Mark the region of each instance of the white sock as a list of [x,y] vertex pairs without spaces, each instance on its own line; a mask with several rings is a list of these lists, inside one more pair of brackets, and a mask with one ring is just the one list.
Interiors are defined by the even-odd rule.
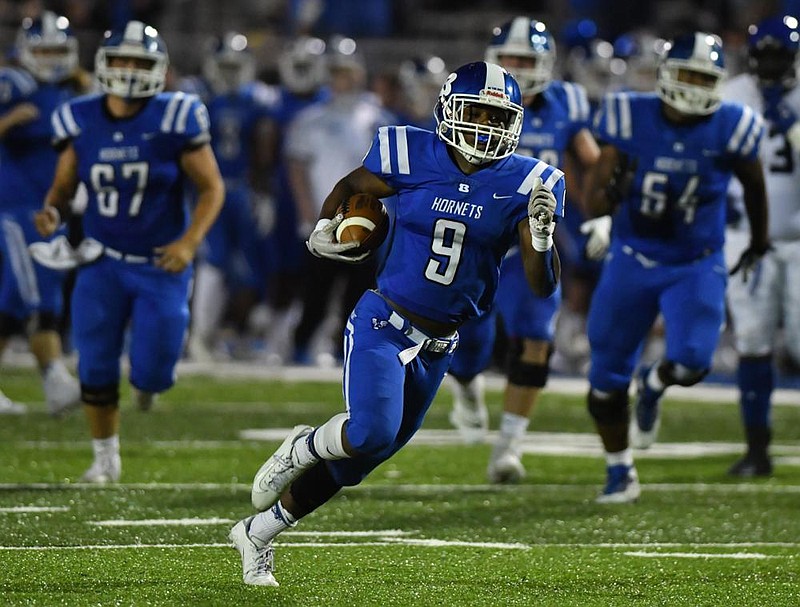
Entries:
[[112,457],[119,454],[119,435],[115,435],[104,439],[92,439],[92,444],[94,455],[96,461]]
[[208,340],[218,328],[224,309],[227,300],[224,274],[220,269],[204,262],[197,267],[193,290],[192,309],[192,335],[202,340]]
[[664,391],[666,387],[660,378],[658,372],[658,368],[660,364],[660,361],[657,361],[651,368],[647,375],[645,380],[648,387],[652,390],[656,392],[660,392]]
[[341,413],[336,415],[322,425],[316,428],[312,436],[313,446],[313,450],[319,459],[330,460],[335,460],[349,458],[350,456],[344,449],[342,434],[344,425],[350,417],[345,413]]
[[500,431],[501,436],[507,437],[508,439],[513,440],[521,439],[525,434],[529,424],[529,420],[526,416],[522,416],[514,413],[504,411],[501,418]]
[[62,359],[61,358],[57,358],[48,363],[47,365],[42,371],[42,376],[46,377],[52,373],[63,374],[67,374],[69,373]]
[[633,453],[630,447],[625,450],[613,453],[606,452],[605,456],[606,458],[606,462],[609,467],[622,464],[632,468],[633,464]]
[[282,505],[279,501],[269,509],[256,515],[251,522],[249,534],[256,544],[262,546],[267,544],[273,540],[278,534],[287,529],[296,526],[297,520]]

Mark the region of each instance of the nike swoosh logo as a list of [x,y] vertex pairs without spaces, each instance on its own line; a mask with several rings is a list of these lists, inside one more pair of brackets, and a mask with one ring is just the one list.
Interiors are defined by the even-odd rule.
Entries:
[[142,135],[142,139],[149,140],[149,139],[153,139],[156,135],[156,133],[143,133]]
[[494,199],[507,199],[513,197],[510,195],[499,195],[496,193],[494,193],[493,196]]

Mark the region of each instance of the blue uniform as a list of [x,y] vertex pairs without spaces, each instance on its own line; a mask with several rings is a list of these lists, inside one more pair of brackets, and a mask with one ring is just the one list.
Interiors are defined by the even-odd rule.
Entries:
[[79,375],[84,388],[101,389],[118,385],[120,374],[119,363],[126,327],[131,329],[131,384],[145,392],[160,392],[171,387],[188,320],[188,292],[192,268],[174,275],[152,265],[154,249],[180,238],[188,224],[188,209],[184,199],[185,179],[179,165],[180,154],[210,141],[207,109],[195,96],[182,93],[162,93],[150,98],[137,114],[127,119],[112,119],[105,108],[104,95],[85,96],[59,107],[52,117],[57,143],[72,145],[78,158],[78,176],[88,189],[88,202],[83,221],[85,236],[99,241],[106,249],[98,261],[79,270],[72,301],[74,338],[79,354]]
[[251,185],[251,177],[253,149],[252,136],[259,122],[269,116],[276,97],[274,90],[261,83],[253,82],[242,86],[237,92],[213,96],[207,101],[213,149],[226,187],[226,200],[220,215],[207,234],[204,258],[208,263],[224,270],[235,283],[257,289],[263,288],[267,259],[267,243],[271,233],[260,233],[260,227],[253,212],[253,191]]
[[728,275],[722,253],[726,213],[726,192],[736,162],[756,160],[764,121],[748,107],[724,102],[715,113],[687,125],[675,125],[664,118],[660,99],[654,94],[623,93],[608,96],[595,120],[596,137],[637,160],[632,186],[615,214],[611,248],[589,311],[588,330],[592,353],[590,379],[592,387],[602,391],[626,390],[643,342],[659,311],[663,315],[666,329],[666,359],[694,370],[709,369],[724,318],[724,294]]
[[350,418],[346,428],[348,441],[363,457],[327,462],[336,481],[344,486],[356,484],[409,440],[419,426],[449,366],[456,336],[446,336],[434,346],[425,342],[422,334],[387,304],[386,298],[411,312],[439,323],[460,324],[486,313],[493,303],[500,276],[500,265],[509,248],[518,242],[518,224],[527,219],[527,204],[536,177],[540,177],[558,200],[556,215],[563,215],[564,181],[562,172],[537,159],[514,155],[494,162],[471,176],[464,175],[449,156],[447,146],[431,132],[411,127],[380,127],[363,164],[397,191],[394,226],[389,247],[377,278],[377,291],[368,291],[355,307],[345,331],[344,395]]
[[[538,158],[554,166],[564,166],[564,155],[574,137],[581,129],[589,127],[589,105],[585,90],[579,85],[554,80],[525,110],[522,133],[516,153]],[[552,342],[555,329],[556,314],[561,302],[561,286],[548,298],[537,297],[528,287],[520,255],[515,249],[503,262],[496,305],[491,312],[499,312],[506,334],[514,338],[526,338]],[[490,363],[495,337],[496,319],[493,313],[468,323],[459,330],[460,344],[451,366],[451,373],[456,377],[468,379],[483,371]]]
[[34,263],[28,253],[27,245],[43,239],[37,234],[32,220],[35,212],[40,209],[51,182],[57,159],[57,153],[52,147],[53,131],[49,116],[57,106],[77,95],[71,84],[53,84],[37,82],[26,70],[12,68],[0,69],[0,115],[5,114],[21,103],[31,103],[39,110],[39,116],[31,122],[10,129],[0,143],[0,249],[3,267],[0,271],[0,312],[22,321],[35,312],[47,312],[57,316],[62,312],[62,296],[63,274]]

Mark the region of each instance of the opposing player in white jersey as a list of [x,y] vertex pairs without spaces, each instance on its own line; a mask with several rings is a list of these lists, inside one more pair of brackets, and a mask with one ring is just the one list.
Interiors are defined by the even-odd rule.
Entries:
[[[606,487],[598,498],[599,503],[627,503],[639,498],[640,489],[631,446],[647,448],[655,441],[660,417],[660,402],[669,385],[693,386],[708,373],[724,321],[727,272],[723,252],[727,190],[734,174],[744,185],[746,210],[751,223],[750,243],[734,270],[749,271],[768,249],[766,192],[758,148],[763,132],[763,119],[749,107],[721,100],[721,83],[726,75],[721,40],[712,34],[696,32],[675,37],[666,47],[658,68],[657,94],[631,93],[608,94],[595,120],[595,133],[601,144],[601,158],[589,171],[586,201],[595,215],[614,213],[611,247],[589,310],[588,333],[591,349],[590,389],[587,405],[604,446],[607,471]],[[659,313],[664,319],[666,349],[662,360],[640,366],[635,374],[638,391],[634,416],[629,415],[628,388],[640,358],[644,341]]]
[[344,486],[357,485],[375,468],[404,446],[419,428],[449,366],[462,323],[486,312],[494,300],[502,259],[511,246],[519,245],[530,287],[544,297],[556,289],[561,269],[551,240],[556,218],[563,215],[564,174],[541,160],[512,154],[519,140],[523,112],[519,87],[514,78],[498,65],[478,61],[461,67],[447,77],[436,106],[437,133],[408,126],[379,127],[362,165],[339,180],[325,199],[317,225],[307,242],[312,254],[347,263],[358,259],[347,254],[358,243],[334,244],[332,235],[342,216],[334,216],[340,203],[359,191],[383,198],[397,196],[396,213],[386,257],[377,277],[377,289],[365,292],[350,315],[345,332],[343,393],[347,410],[317,428],[299,424],[256,474],[250,499],[260,513],[236,523],[229,536],[242,555],[244,583],[277,586],[272,570],[272,539],[330,499]]
[[[589,103],[584,89],[579,85],[552,79],[556,55],[555,41],[543,22],[525,17],[517,17],[497,28],[486,52],[486,60],[500,64],[514,75],[520,85],[525,111],[517,153],[542,159],[554,166],[563,168],[567,154],[579,168],[592,164],[599,157],[599,149],[589,129]],[[537,297],[526,286],[521,257],[514,249],[503,262],[495,311],[499,313],[509,342],[502,419],[487,469],[488,480],[495,483],[519,481],[525,473],[519,448],[528,426],[529,418],[549,374],[549,360],[552,353],[556,318],[561,301],[561,290],[546,298]],[[469,443],[486,433],[488,417],[484,400],[482,371],[489,365],[494,345],[496,320],[494,312],[466,324],[460,332],[461,340],[449,372],[455,397],[450,419]]]
[[[737,378],[740,395],[741,415],[746,435],[747,453],[729,469],[729,474],[740,477],[769,476],[773,470],[768,450],[771,438],[771,396],[775,383],[773,360],[778,332],[782,325],[787,350],[796,363],[800,363],[800,194],[800,88],[797,81],[797,62],[800,39],[797,18],[790,16],[770,17],[748,29],[749,71],[729,80],[724,91],[727,98],[747,105],[763,114],[767,122],[767,129],[761,149],[769,206],[769,234],[773,247],[764,257],[749,281],[738,275],[731,278],[727,294],[739,359]],[[727,234],[726,252],[732,260],[747,244],[746,218],[730,226]]]

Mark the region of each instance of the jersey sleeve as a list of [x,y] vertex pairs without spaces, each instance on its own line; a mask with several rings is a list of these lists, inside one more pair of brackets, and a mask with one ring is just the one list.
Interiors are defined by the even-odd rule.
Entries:
[[176,91],[167,102],[160,125],[161,131],[172,135],[178,139],[186,149],[197,148],[211,141],[209,128],[210,124],[207,108],[197,96]]
[[725,149],[731,157],[750,161],[757,158],[765,129],[765,122],[762,116],[747,105],[737,104],[730,104],[731,120],[733,127],[728,137]]
[[4,114],[14,106],[25,101],[37,88],[37,84],[34,78],[28,73],[22,70],[10,68],[0,69],[0,114]]
[[[411,156],[409,149],[414,146],[409,145],[409,134],[416,131],[405,126],[380,126],[363,161],[363,166],[371,172],[379,176],[393,188],[398,189],[411,180]],[[425,160],[424,156],[414,154],[415,166],[424,164]]]
[[622,93],[612,93],[605,96],[594,119],[592,133],[599,142],[620,147],[624,140],[632,139],[631,101],[629,95]]
[[55,109],[51,115],[51,124],[53,131],[52,145],[59,150],[63,149],[68,143],[80,135],[82,130],[78,118],[79,114],[76,110],[75,102],[70,101],[62,104]]
[[591,116],[591,109],[586,90],[582,85],[574,83],[565,82],[563,87],[565,92],[568,114],[570,121],[570,135],[571,137],[584,128],[591,129],[590,114]]

